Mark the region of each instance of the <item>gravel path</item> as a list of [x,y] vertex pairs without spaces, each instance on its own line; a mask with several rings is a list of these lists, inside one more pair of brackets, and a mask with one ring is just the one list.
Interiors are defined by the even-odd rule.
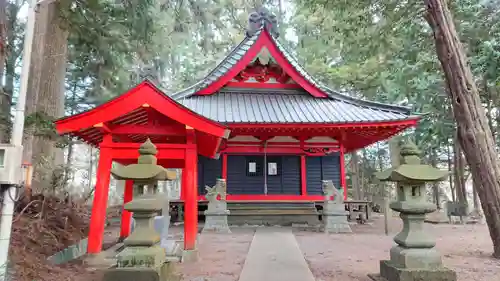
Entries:
[[[400,218],[390,218],[391,235],[385,237],[382,217],[376,217],[373,225],[352,225],[353,234],[336,234],[326,235],[322,233],[296,232],[296,238],[303,253],[313,273],[318,281],[360,281],[371,280],[365,275],[379,272],[379,260],[389,258],[389,250],[394,243],[391,238],[401,229]],[[442,253],[445,266],[457,271],[459,281],[500,281],[500,262],[489,257],[492,250],[492,245],[486,225],[437,225],[425,224],[426,229],[436,238],[438,250]]]
[[179,264],[178,270],[182,277],[182,281],[236,281],[238,280],[254,235],[254,229],[240,228],[232,228],[232,234],[219,234],[205,233],[200,235],[198,246],[199,254],[199,261],[191,263],[185,263]]

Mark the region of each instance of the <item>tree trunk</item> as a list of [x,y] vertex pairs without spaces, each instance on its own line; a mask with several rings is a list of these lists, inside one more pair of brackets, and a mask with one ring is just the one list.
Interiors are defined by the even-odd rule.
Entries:
[[[389,149],[390,157],[391,167],[398,167],[400,164],[401,163],[400,158],[400,143],[401,139],[398,137],[394,137],[389,140]],[[393,185],[389,185],[387,186],[391,186]]]
[[473,183],[473,211],[475,215],[481,215],[481,211],[480,209],[478,196],[477,191],[477,189]]
[[[385,202],[384,198],[388,197],[387,196],[387,184],[384,182],[380,181],[376,181],[377,185],[375,186],[376,190],[372,193],[377,196],[373,197],[376,198],[376,202],[380,207],[380,212],[384,212],[385,208]],[[376,161],[375,166],[379,171],[383,171],[384,170],[384,166],[383,155],[379,143],[377,143],[377,157]]]
[[357,154],[357,152],[352,152],[351,155],[351,167],[352,173],[351,171],[352,177],[352,185],[354,193],[354,196],[353,196],[355,200],[360,200],[361,196],[361,185],[360,181],[359,164],[359,158]]
[[[12,101],[12,97],[9,92],[6,91],[3,83],[0,83],[0,143],[8,143],[10,140],[10,114]],[[0,77],[4,77],[5,68],[4,68],[7,56],[7,45],[8,44],[7,37],[7,15],[6,11],[7,5],[7,0],[0,0]]]
[[452,101],[453,111],[457,124],[459,141],[471,170],[472,175],[482,206],[493,244],[493,256],[500,259],[500,167],[497,161],[497,154],[491,130],[472,75],[470,67],[467,63],[462,45],[459,41],[455,26],[452,17],[445,0],[424,0],[427,9],[425,18],[433,31],[437,54],[445,74],[448,91]]
[[[437,209],[439,210],[441,209],[440,196],[440,189],[439,182],[436,182],[432,184],[433,197],[433,201],[436,205]],[[431,152],[430,157],[431,157],[430,161],[432,166],[436,168],[437,168],[437,157],[436,149],[432,149]]]
[[450,144],[448,142],[447,147],[447,154],[449,177],[449,181],[451,196],[452,198],[450,199],[454,202],[456,201],[456,197],[455,192],[456,189],[454,185],[453,172],[453,160],[452,160]]
[[464,174],[465,170],[465,165],[462,153],[462,149],[461,149],[457,138],[456,137],[454,148],[454,173],[456,191],[457,197],[457,201],[463,204],[467,205],[467,195],[465,183],[465,178]]
[[[57,1],[49,3],[41,3],[35,19],[35,33],[32,63],[30,74],[27,104],[27,118],[36,116],[43,123],[51,122],[64,114],[64,101],[68,30],[64,30],[63,21],[60,15],[60,5],[71,1]],[[32,128],[31,132],[25,142],[25,159],[32,161],[34,169],[33,194],[41,193],[49,187],[53,190],[60,187],[64,178],[63,173],[64,155],[62,149],[56,148],[54,139],[45,135],[41,136],[37,135],[36,128]]]
[[486,77],[484,77],[483,80],[483,91],[484,91],[483,95],[485,96],[486,102],[486,115],[488,120],[488,124],[490,128],[491,132],[492,130],[494,141],[496,137],[494,132],[493,117],[494,112],[493,111],[493,101],[492,92],[490,91],[489,90]]

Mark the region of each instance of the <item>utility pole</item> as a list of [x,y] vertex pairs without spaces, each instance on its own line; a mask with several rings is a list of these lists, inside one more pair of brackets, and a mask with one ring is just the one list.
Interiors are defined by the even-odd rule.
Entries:
[[[11,145],[17,148],[17,154],[12,168],[17,169],[21,167],[15,167],[17,163],[22,164],[22,144],[24,127],[26,98],[31,60],[31,55],[33,42],[35,22],[35,17],[37,6],[41,3],[36,0],[28,0],[29,4],[23,50],[21,80],[18,100],[15,111],[15,115],[13,125],[13,131],[11,141]],[[3,196],[2,204],[0,226],[0,266],[3,270],[0,273],[0,280],[5,281],[9,279],[8,272],[8,256],[14,208],[15,201],[13,197],[18,191],[16,185],[12,184],[3,191],[2,198]],[[20,178],[20,173],[17,173]]]

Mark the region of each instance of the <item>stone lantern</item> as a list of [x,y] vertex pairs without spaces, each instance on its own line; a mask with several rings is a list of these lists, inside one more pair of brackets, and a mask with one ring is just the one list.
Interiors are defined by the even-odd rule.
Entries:
[[398,244],[390,249],[390,260],[380,261],[380,274],[368,275],[372,280],[383,281],[418,281],[422,280],[437,281],[456,281],[457,277],[455,272],[443,266],[441,256],[434,247],[436,242],[424,229],[424,222],[426,214],[433,212],[436,208],[435,204],[426,201],[426,183],[440,181],[447,177],[449,173],[421,163],[420,152],[412,142],[401,147],[401,165],[378,173],[376,177],[382,181],[391,181],[397,183],[397,200],[390,204],[390,208],[400,213],[400,217],[403,221],[403,230],[395,236],[394,241]]
[[161,166],[157,165],[157,149],[151,141],[147,140],[139,149],[139,154],[138,163],[118,168],[111,171],[112,175],[117,179],[122,180],[132,180],[137,183],[147,185],[149,190],[125,205],[124,209],[133,213],[133,217],[136,222],[136,226],[130,236],[124,240],[125,249],[117,255],[117,262],[116,266],[107,270],[104,276],[104,281],[149,280],[161,281],[176,280],[177,276],[174,274],[171,262],[167,260],[167,254],[165,248],[159,245],[160,240],[160,236],[154,227],[154,218],[164,207],[168,203],[168,199],[163,196],[154,193],[153,189],[158,180],[172,180],[176,178],[176,173],[165,169]]
[[[123,179],[133,180],[139,189],[138,194],[142,194],[145,186],[146,186],[146,194],[153,195],[156,191],[158,181],[174,180],[178,177],[174,171],[170,171],[159,165],[157,165],[157,159],[156,157],[157,151],[156,147],[149,139],[139,147],[139,156],[137,164],[133,164],[125,166],[121,166],[111,171],[112,175],[119,180],[125,180]],[[169,216],[170,206],[168,197],[165,193],[163,197],[157,196],[153,196],[149,199],[163,201],[162,216],[157,216],[154,218],[156,230],[161,233],[161,245],[166,249],[169,256],[175,256],[179,246],[173,240],[169,240],[168,237],[170,221],[170,214]],[[135,216],[131,224],[132,231],[134,230]]]

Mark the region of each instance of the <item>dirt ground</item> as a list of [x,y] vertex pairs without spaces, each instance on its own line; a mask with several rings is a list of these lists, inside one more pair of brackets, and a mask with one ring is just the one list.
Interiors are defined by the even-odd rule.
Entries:
[[194,263],[184,263],[179,265],[179,272],[182,276],[182,281],[234,281],[238,280],[245,261],[246,256],[255,232],[253,229],[243,228],[233,228],[231,234],[209,234],[205,233],[200,235],[198,244],[199,256],[199,261]]
[[[367,273],[378,273],[378,260],[389,258],[389,250],[393,243],[392,238],[401,228],[400,218],[395,217],[390,220],[391,235],[384,236],[383,217],[376,217],[373,224],[352,225],[353,234],[337,234],[326,235],[322,233],[299,231],[294,232],[298,243],[317,281],[368,281]],[[498,281],[500,273],[500,262],[490,258],[492,246],[486,225],[434,225],[426,224],[425,228],[437,239],[437,247],[443,256],[444,264],[458,273],[459,281]],[[232,234],[200,234],[198,244],[199,262],[178,264],[178,269],[183,281],[237,281],[241,272],[254,235],[255,230],[250,228],[232,227]],[[30,251],[20,246],[30,237],[22,238],[28,224],[24,218],[15,223],[13,239],[14,258],[25,261],[17,264],[27,274],[18,274],[17,280],[54,280],[55,275],[60,280],[83,281],[100,280],[99,272],[89,272],[81,262],[77,261],[61,266],[51,266],[41,259],[47,255],[39,253],[29,259],[21,259],[29,252],[33,255],[33,247]],[[176,226],[171,229],[176,238],[180,238],[183,226]],[[110,236],[117,237],[116,226],[108,228]]]
[[[390,236],[384,235],[383,217],[375,217],[373,224],[357,225],[352,225],[353,234],[334,234],[326,235],[322,233],[299,231],[295,232],[296,239],[317,281],[364,281],[371,280],[367,277],[367,273],[377,273],[379,269],[379,260],[389,258],[389,250],[394,243],[392,238],[401,228],[400,218],[395,217],[390,219]],[[444,265],[458,272],[458,281],[498,281],[500,273],[500,262],[490,258],[492,246],[486,225],[436,225],[426,224],[425,228],[437,239],[437,248],[443,256]],[[182,281],[238,281],[249,248],[254,234],[254,230],[245,228],[232,228],[233,234],[202,234],[198,243],[200,259],[197,263],[187,263],[179,265],[179,271],[183,276]]]
[[[322,233],[296,232],[295,236],[312,272],[318,281],[362,281],[369,280],[366,273],[377,273],[379,269],[379,260],[389,258],[389,249],[394,243],[392,239],[394,235],[398,233],[401,228],[400,218],[395,217],[390,219],[390,236],[385,236],[384,232],[383,217],[377,217],[372,225],[353,225],[353,234],[327,235]],[[436,225],[426,224],[425,228],[436,238],[437,248],[443,256],[444,265],[457,272],[459,281],[495,281],[500,280],[500,262],[491,258],[492,245],[486,225]]]

